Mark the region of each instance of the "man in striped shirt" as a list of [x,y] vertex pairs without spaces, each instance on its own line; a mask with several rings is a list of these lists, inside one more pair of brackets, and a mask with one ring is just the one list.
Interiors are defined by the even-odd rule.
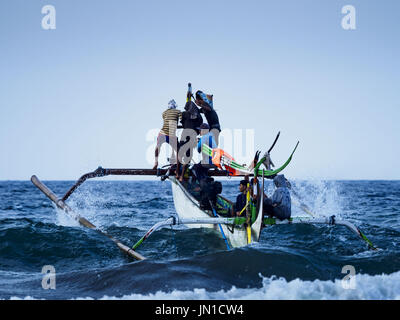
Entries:
[[177,105],[174,99],[168,102],[168,109],[164,111],[162,115],[163,121],[163,126],[157,138],[157,145],[155,151],[155,163],[153,169],[157,169],[158,165],[158,161],[159,151],[163,143],[167,143],[173,148],[172,158],[178,159],[178,139],[176,135],[176,132],[178,121],[182,116],[181,111],[177,109]]

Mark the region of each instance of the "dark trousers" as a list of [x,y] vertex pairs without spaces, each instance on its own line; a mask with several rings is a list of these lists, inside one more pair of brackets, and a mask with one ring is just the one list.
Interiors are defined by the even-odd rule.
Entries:
[[274,216],[274,212],[272,204],[272,200],[268,198],[264,198],[263,207],[263,211],[264,215],[266,215],[270,217],[272,217]]
[[265,198],[263,204],[263,214],[266,216],[271,217],[275,217],[281,220],[285,220],[286,218],[281,215],[280,211],[275,208],[277,207],[273,207],[272,204],[272,200],[269,198]]

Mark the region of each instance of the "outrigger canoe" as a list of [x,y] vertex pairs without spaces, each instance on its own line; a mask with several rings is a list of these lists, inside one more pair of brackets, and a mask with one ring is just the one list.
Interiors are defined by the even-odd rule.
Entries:
[[[193,228],[211,228],[218,232],[226,244],[228,251],[232,248],[245,246],[259,241],[262,229],[268,226],[286,224],[314,224],[341,225],[348,228],[364,241],[370,249],[377,249],[365,235],[358,228],[348,221],[338,220],[334,216],[318,218],[313,215],[305,204],[300,203],[300,208],[312,216],[294,217],[283,221],[273,218],[265,217],[263,213],[264,193],[264,178],[271,179],[289,164],[298,145],[298,143],[286,162],[276,170],[261,170],[260,166],[265,160],[266,155],[251,168],[237,164],[231,156],[220,149],[212,149],[203,144],[202,152],[212,158],[216,168],[208,171],[209,176],[247,177],[251,176],[258,177],[253,187],[252,195],[247,190],[247,204],[239,216],[234,216],[234,203],[218,194],[214,203],[210,200],[208,209],[200,200],[199,191],[190,183],[191,179],[181,183],[174,176],[174,169],[122,169],[105,169],[100,167],[96,170],[82,176],[66,193],[63,197],[59,198],[34,175],[31,179],[32,183],[37,187],[59,208],[74,218],[83,226],[95,230],[108,237],[124,252],[135,259],[142,260],[146,258],[137,252],[137,248],[155,231],[164,226],[183,225]],[[110,175],[160,176],[163,181],[167,179],[171,182],[174,204],[178,216],[169,218],[156,224],[131,247],[124,244],[113,236],[98,228],[69,207],[66,202],[72,193],[83,183],[88,179],[106,176]],[[279,136],[279,132],[274,143],[267,153],[267,157]]]
[[[264,185],[264,176],[261,180],[261,187],[257,182],[257,201],[249,201],[245,215],[238,217],[231,217],[233,202],[219,195],[215,206],[211,209],[203,209],[198,198],[185,183],[181,183],[173,176],[168,177],[172,187],[173,199],[176,210],[178,216],[169,218],[156,224],[132,247],[124,244],[113,236],[98,228],[86,219],[71,209],[66,202],[70,195],[87,179],[112,175],[142,175],[164,176],[168,170],[136,169],[106,169],[100,168],[82,176],[63,197],[59,198],[34,175],[31,179],[32,183],[37,187],[60,209],[77,220],[83,226],[97,231],[111,239],[118,247],[122,251],[136,260],[145,260],[144,256],[137,252],[137,248],[155,231],[163,226],[184,225],[190,228],[213,228],[226,243],[228,249],[245,246],[259,241],[263,229],[267,226],[286,224],[320,224],[345,226],[363,240],[367,244],[369,249],[377,249],[358,227],[347,221],[337,219],[333,216],[327,217],[316,217],[308,216],[294,217],[282,221],[278,219],[263,216],[263,209]],[[210,170],[209,175],[214,176],[226,176],[227,172],[216,170]]]
[[[212,149],[205,144],[202,145],[202,153],[211,158],[213,163],[217,169],[212,169],[207,173],[211,176],[250,177],[248,176],[261,177],[261,186],[258,178],[251,198],[249,190],[247,194],[247,204],[240,216],[235,217],[233,208],[234,203],[218,194],[215,204],[210,200],[210,208],[200,202],[199,196],[189,182],[180,182],[173,177],[174,170],[150,169],[104,169],[100,167],[96,170],[82,176],[66,193],[62,198],[58,197],[34,175],[31,179],[32,183],[37,187],[60,209],[77,220],[83,226],[95,230],[108,237],[126,254],[138,260],[146,259],[135,250],[155,231],[163,226],[184,225],[195,228],[213,228],[219,233],[225,242],[228,249],[245,246],[259,241],[262,229],[267,226],[273,225],[298,223],[315,224],[344,225],[366,242],[370,249],[377,249],[373,245],[359,229],[349,222],[338,220],[334,216],[319,218],[314,217],[306,205],[300,202],[300,208],[312,216],[300,217],[295,217],[282,221],[273,218],[263,217],[264,187],[264,178],[272,178],[287,167],[291,161],[299,143],[295,147],[287,161],[275,170],[271,170],[269,154],[278,140],[280,133],[277,134],[275,140],[262,159],[258,162],[258,154],[255,158],[254,168],[238,164],[235,159],[223,150],[218,148]],[[146,175],[162,177],[163,181],[167,179],[171,182],[174,204],[178,215],[157,223],[132,247],[127,246],[113,236],[98,228],[83,217],[71,209],[66,202],[70,195],[83,183],[90,178],[102,177],[109,175]],[[191,84],[188,83],[187,102],[191,101],[193,96]],[[266,170],[259,169],[262,163],[266,166]]]

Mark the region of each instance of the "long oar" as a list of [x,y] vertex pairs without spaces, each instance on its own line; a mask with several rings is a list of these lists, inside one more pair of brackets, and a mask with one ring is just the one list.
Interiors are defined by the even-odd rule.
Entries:
[[102,230],[98,228],[83,217],[73,211],[64,201],[60,199],[46,186],[34,175],[31,178],[32,183],[48,197],[49,199],[55,203],[57,207],[61,209],[71,216],[76,220],[82,225],[87,228],[95,230],[111,239],[121,250],[130,256],[138,260],[143,260],[146,258],[131,249],[115,238]]

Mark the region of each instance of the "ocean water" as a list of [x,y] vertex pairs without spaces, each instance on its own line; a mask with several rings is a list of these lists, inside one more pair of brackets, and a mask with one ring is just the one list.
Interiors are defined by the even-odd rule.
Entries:
[[[135,261],[125,255],[106,237],[95,231],[79,226],[76,221],[58,209],[29,181],[0,181],[0,299],[274,299],[400,299],[400,181],[292,181],[293,189],[317,216],[335,215],[356,224],[380,250],[371,252],[358,237],[342,226],[284,225],[268,227],[262,231],[260,242],[247,247],[227,251],[224,241],[216,231],[204,229],[189,229],[182,226],[164,228],[151,235],[136,251],[147,257],[146,261]],[[154,224],[175,214],[170,183],[157,181],[87,181],[66,201],[71,207],[94,224],[128,245],[132,245]],[[44,289],[42,267],[52,265],[55,271],[55,289]],[[238,180],[223,180],[223,195],[231,199],[236,198]],[[57,195],[61,196],[73,185],[72,181],[45,182]],[[348,278],[343,266],[352,266],[355,276]],[[306,214],[293,202],[293,216]],[[265,189],[270,195],[273,191],[272,182],[268,181]]]

